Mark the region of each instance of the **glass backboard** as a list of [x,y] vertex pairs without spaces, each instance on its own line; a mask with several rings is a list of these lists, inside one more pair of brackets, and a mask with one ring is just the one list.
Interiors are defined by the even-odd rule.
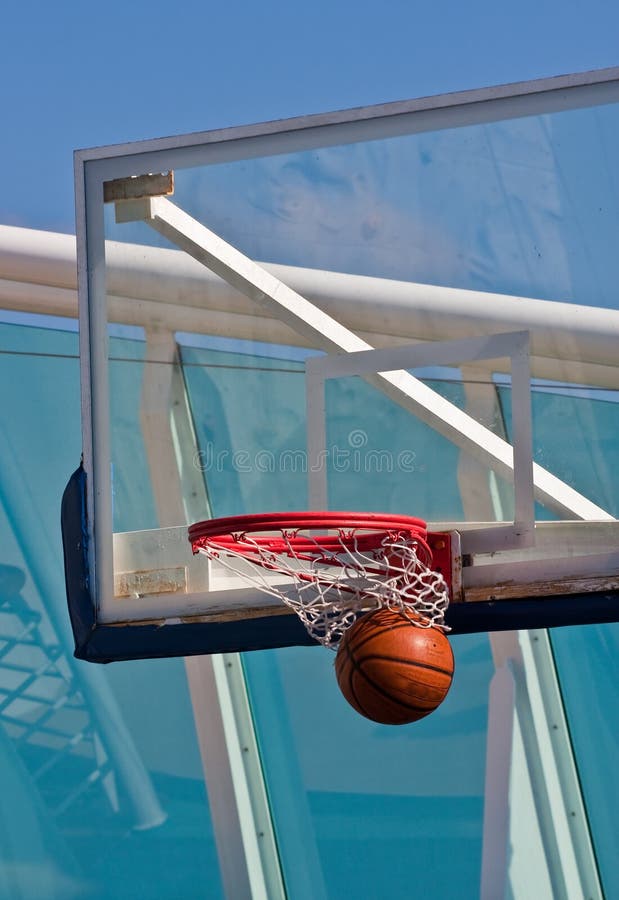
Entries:
[[618,222],[619,75],[615,70],[261,125],[77,152],[76,169],[84,458],[64,498],[65,547],[70,601],[79,654],[94,660],[275,646],[308,642],[301,626],[279,603],[191,551],[186,527],[212,517],[322,509],[412,515],[428,521],[430,531],[453,535],[448,622],[456,632],[616,620],[619,567],[615,466],[619,442],[619,370],[617,366],[619,256],[614,245]]

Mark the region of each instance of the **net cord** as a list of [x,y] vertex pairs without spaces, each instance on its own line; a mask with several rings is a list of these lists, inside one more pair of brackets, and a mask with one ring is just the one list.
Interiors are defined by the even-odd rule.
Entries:
[[[218,544],[216,537],[195,541],[194,550],[219,563],[259,591],[277,598],[296,613],[313,639],[324,646],[335,650],[345,632],[361,614],[381,608],[388,608],[402,613],[418,628],[434,627],[448,632],[444,619],[449,601],[448,588],[441,574],[433,570],[420,556],[427,557],[427,547],[408,534],[385,535],[373,550],[362,550],[356,533],[347,529],[338,530],[337,550],[331,546],[328,550],[310,535],[304,536],[303,551],[299,551],[297,534],[281,529],[276,550],[263,538],[258,539],[249,534],[239,535],[238,547],[228,537],[224,544]],[[277,584],[267,577],[269,572],[280,574],[290,580],[285,584]]]

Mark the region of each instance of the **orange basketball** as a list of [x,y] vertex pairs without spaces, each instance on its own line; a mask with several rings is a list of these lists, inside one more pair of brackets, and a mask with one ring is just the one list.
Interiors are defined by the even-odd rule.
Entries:
[[453,652],[444,632],[432,627],[424,628],[413,625],[404,614],[388,609],[380,609],[359,618],[340,641],[335,663],[337,680],[343,695],[355,710],[375,722],[394,725],[410,723],[426,716],[436,709],[444,699],[451,685],[454,668]]

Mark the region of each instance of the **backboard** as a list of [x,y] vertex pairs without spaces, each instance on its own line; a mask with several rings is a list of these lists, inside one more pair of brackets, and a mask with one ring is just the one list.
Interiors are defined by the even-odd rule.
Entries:
[[619,369],[617,365],[619,256],[613,243],[618,223],[619,73],[614,70],[75,153],[84,456],[62,502],[67,586],[78,655],[95,661],[283,646],[310,641],[298,620],[272,598],[190,551],[186,527],[212,517],[322,509],[418,516],[451,539],[449,624],[455,633],[617,620],[619,572],[618,530],[619,490],[613,476],[619,447]]

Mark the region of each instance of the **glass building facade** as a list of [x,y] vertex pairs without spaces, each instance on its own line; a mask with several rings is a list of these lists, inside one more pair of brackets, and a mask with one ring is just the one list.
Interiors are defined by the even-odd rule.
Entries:
[[[0,486],[3,558],[0,565],[2,644],[0,648],[3,848],[0,863],[0,897],[224,897],[207,790],[209,777],[219,777],[202,766],[185,666],[181,659],[119,663],[100,668],[74,660],[65,603],[58,501],[80,449],[77,333],[72,323],[7,312],[0,327],[2,412]],[[448,699],[432,717],[415,725],[394,729],[364,721],[345,705],[333,677],[333,655],[318,647],[246,653],[243,666],[285,888],[289,897],[479,897],[483,849],[489,690],[495,671],[488,635],[454,637],[457,677]],[[617,734],[617,625],[559,629],[551,636],[551,648],[586,810],[587,824],[606,897],[616,894],[617,837],[611,821]],[[530,861],[511,881],[530,884],[530,893],[515,896],[552,896],[548,841],[539,809],[529,796],[532,761],[514,768],[509,794],[517,793],[529,821]],[[221,352],[183,348],[189,392],[217,413],[216,398],[226,387],[210,375],[209,362]],[[543,392],[535,401],[543,427],[553,430],[552,405],[559,416],[574,415],[578,400]],[[210,496],[218,513],[239,488],[233,473],[224,473]],[[130,468],[131,451],[117,435],[128,467],[121,490],[143,493],[140,470]],[[593,409],[610,438],[616,405],[603,401]],[[149,525],[148,503],[141,502],[131,527]],[[295,383],[294,359],[278,378]],[[199,389],[198,379],[210,380],[208,390]],[[269,364],[259,377],[270,378]],[[226,423],[210,421],[215,431]]]

